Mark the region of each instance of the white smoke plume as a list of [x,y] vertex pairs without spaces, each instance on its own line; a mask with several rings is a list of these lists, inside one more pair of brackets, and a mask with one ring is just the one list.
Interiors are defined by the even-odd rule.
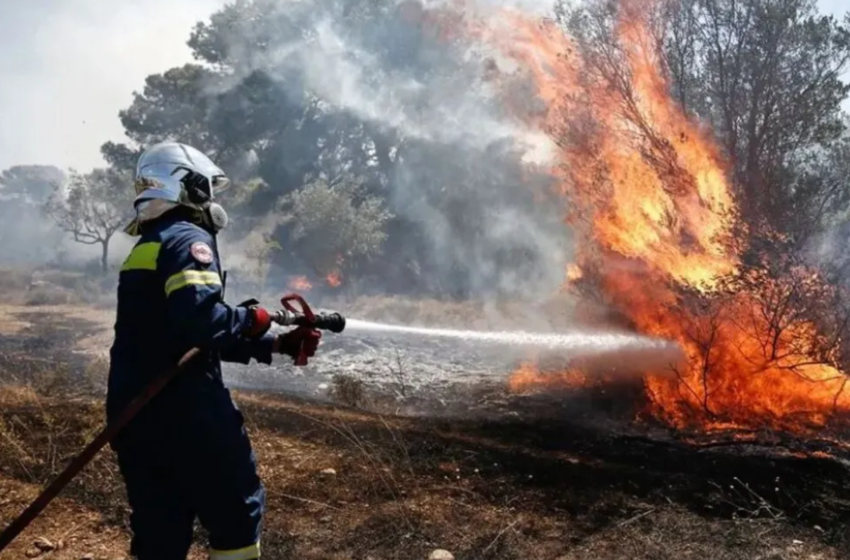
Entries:
[[[327,114],[343,115],[413,147],[403,153],[392,170],[386,196],[395,210],[421,231],[430,256],[424,273],[449,285],[463,283],[465,293],[518,292],[551,294],[562,281],[571,253],[571,238],[563,220],[563,206],[532,200],[536,194],[548,193],[548,170],[557,163],[554,140],[509,112],[500,91],[488,80],[487,71],[495,64],[510,69],[496,45],[475,38],[466,26],[482,21],[507,26],[497,13],[508,6],[491,2],[466,2],[464,12],[452,12],[462,19],[448,22],[458,34],[458,39],[444,39],[428,20],[443,15],[442,6],[434,2],[387,2],[374,12],[356,13],[359,8],[343,0],[311,2],[255,1],[253,16],[231,27],[224,48],[233,71],[228,78],[212,88],[211,94],[221,94],[255,71],[271,77],[293,104],[314,98]],[[552,7],[539,2],[521,2],[511,7],[544,16]],[[540,175],[527,177],[528,165],[535,165]],[[288,154],[282,149],[279,158],[285,163]],[[302,142],[315,141],[305,132]]]

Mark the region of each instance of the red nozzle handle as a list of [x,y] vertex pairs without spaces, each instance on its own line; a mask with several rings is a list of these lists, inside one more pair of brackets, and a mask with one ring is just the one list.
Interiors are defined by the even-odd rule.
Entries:
[[[293,313],[297,313],[302,315],[306,318],[308,322],[315,322],[315,316],[312,310],[301,295],[293,293],[282,296],[281,304],[285,309]],[[291,302],[296,302],[300,304],[301,309],[299,310],[294,307]]]
[[[281,305],[288,311],[303,315],[309,324],[315,323],[315,316],[312,310],[301,295],[293,293],[282,296]],[[299,366],[307,365],[308,359],[304,352],[302,343],[298,356],[295,360],[294,365]],[[292,301],[300,304],[301,309],[299,310],[292,305]],[[313,327],[304,325],[297,328],[299,329],[311,329]]]

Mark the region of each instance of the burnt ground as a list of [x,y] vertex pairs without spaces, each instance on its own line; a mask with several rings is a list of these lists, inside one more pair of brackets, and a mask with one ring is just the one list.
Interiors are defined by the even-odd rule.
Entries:
[[[629,413],[616,409],[622,394],[506,396],[493,380],[453,392],[458,402],[474,398],[467,414],[425,415],[426,403],[404,398],[402,410],[417,410],[417,416],[397,416],[391,400],[354,377],[330,379],[331,395],[348,406],[319,401],[313,393],[284,394],[242,389],[234,392],[247,421],[268,490],[269,507],[263,541],[266,558],[331,559],[425,559],[434,548],[448,549],[459,559],[827,559],[850,558],[850,480],[840,445],[762,433],[749,443],[689,436],[688,441],[655,427],[625,423]],[[80,351],[104,330],[103,318],[64,308],[6,308],[0,346],[0,524],[8,523],[101,427],[104,362]],[[105,450],[0,558],[126,558],[129,535],[123,490],[111,454]],[[203,558],[204,533],[200,528],[192,558]],[[53,550],[40,551],[33,542],[45,538]]]

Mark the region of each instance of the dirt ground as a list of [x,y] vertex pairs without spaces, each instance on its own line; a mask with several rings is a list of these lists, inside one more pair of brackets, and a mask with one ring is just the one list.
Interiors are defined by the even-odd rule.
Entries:
[[[425,560],[434,549],[447,549],[458,559],[566,560],[665,559],[850,559],[850,488],[847,470],[835,449],[822,447],[805,457],[806,442],[796,442],[793,450],[739,445],[696,445],[674,439],[617,434],[549,416],[544,419],[525,414],[487,419],[404,418],[302,400],[289,396],[243,391],[233,393],[244,413],[268,491],[268,509],[263,540],[264,558],[318,560]],[[100,428],[103,417],[100,389],[105,369],[102,352],[108,348],[112,314],[97,309],[71,306],[30,307],[8,305],[0,308],[0,522],[6,525]],[[104,451],[0,558],[105,559],[126,558],[129,539],[124,491],[110,452]],[[199,527],[192,558],[204,558],[204,534]]]

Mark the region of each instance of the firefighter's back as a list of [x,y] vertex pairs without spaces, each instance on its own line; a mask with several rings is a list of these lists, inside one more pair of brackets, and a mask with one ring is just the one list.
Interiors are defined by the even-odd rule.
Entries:
[[[168,281],[158,264],[170,255],[162,255],[175,240],[198,235],[201,228],[184,220],[166,218],[144,232],[123,263],[119,275],[116,320],[114,328],[115,337],[110,352],[110,366],[108,384],[107,409],[110,418],[124,407],[159,375],[175,364],[189,348],[185,338],[173,329],[169,318],[166,298]],[[215,363],[212,356],[204,354],[198,357],[158,400],[162,405],[150,407],[156,409],[179,397],[179,388],[191,380],[198,380],[199,376],[208,382],[220,376],[220,364]],[[179,405],[184,409],[189,403]]]

